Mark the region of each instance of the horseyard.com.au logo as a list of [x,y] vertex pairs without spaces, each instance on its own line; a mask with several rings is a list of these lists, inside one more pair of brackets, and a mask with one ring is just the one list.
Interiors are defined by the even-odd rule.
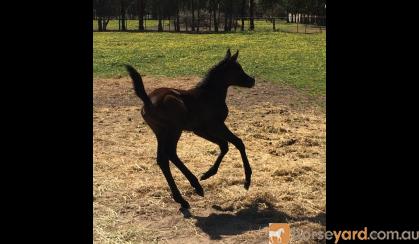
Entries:
[[286,244],[289,242],[290,238],[290,228],[289,224],[281,223],[269,223],[269,244]]
[[269,223],[269,244],[285,244],[289,243],[291,236],[293,241],[300,240],[306,241],[309,240],[334,240],[334,243],[337,244],[341,241],[352,240],[358,241],[359,240],[414,240],[419,241],[419,231],[405,230],[406,231],[388,230],[383,230],[379,231],[375,230],[369,230],[367,226],[359,230],[339,230],[317,231],[300,231],[294,227],[291,232],[289,224],[283,223]]

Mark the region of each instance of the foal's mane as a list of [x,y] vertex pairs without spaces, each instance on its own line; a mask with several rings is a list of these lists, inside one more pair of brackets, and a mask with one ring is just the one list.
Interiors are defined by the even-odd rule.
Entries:
[[224,58],[224,59],[220,61],[220,62],[209,69],[202,80],[197,83],[196,87],[201,88],[207,87],[211,80],[217,80],[217,79],[220,74],[220,72],[219,72],[224,65],[225,64],[227,63],[228,59],[229,58]]

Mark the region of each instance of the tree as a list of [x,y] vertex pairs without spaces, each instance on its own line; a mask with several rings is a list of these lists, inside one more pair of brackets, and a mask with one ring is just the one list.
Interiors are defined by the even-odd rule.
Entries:
[[191,6],[190,4],[191,9],[192,17],[191,27],[192,31],[195,31],[195,9],[194,0],[191,0]]
[[244,31],[245,20],[244,18],[246,14],[246,6],[247,8],[246,4],[247,6],[246,2],[248,1],[244,0],[241,0],[241,9],[240,13],[241,17],[241,31]]
[[164,0],[155,0],[151,1],[147,1],[150,3],[149,8],[151,10],[152,16],[158,19],[158,32],[163,31],[162,21],[163,15],[162,11],[164,7]]
[[120,30],[125,31],[126,31],[126,8],[125,10],[126,5],[124,0],[120,0],[120,17],[119,24]]
[[249,7],[250,23],[250,30],[252,30],[253,32],[254,28],[254,14],[255,2],[254,0],[250,0]]
[[174,1],[175,3],[175,21],[174,23],[175,27],[175,31],[178,32],[180,31],[180,19],[179,15],[180,7],[180,0],[176,0]]
[[[209,3],[210,8],[210,12],[212,9],[213,15],[212,13],[213,18],[214,30],[216,32],[218,32],[218,23],[219,23],[217,19],[217,11],[219,7],[219,0],[210,0],[210,5]],[[219,14],[218,17],[219,19]]]
[[199,32],[200,22],[200,11],[202,6],[202,2],[204,1],[201,0],[197,0],[196,4],[197,3],[196,9],[197,7],[197,26],[196,31]]
[[144,25],[144,18],[145,12],[146,0],[137,0],[138,13],[139,23],[139,31],[143,31],[145,30]]
[[97,17],[98,31],[106,31],[106,29],[111,17],[116,15],[115,9],[116,11],[117,7],[115,5],[115,1],[109,0],[94,0],[93,3]]

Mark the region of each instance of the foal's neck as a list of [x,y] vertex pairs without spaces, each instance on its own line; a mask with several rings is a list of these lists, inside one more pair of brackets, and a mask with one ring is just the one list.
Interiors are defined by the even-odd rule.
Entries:
[[225,82],[215,80],[205,79],[201,81],[200,81],[196,87],[195,89],[201,90],[202,94],[209,95],[212,99],[220,101],[225,101],[226,99],[228,88],[229,86],[225,84]]

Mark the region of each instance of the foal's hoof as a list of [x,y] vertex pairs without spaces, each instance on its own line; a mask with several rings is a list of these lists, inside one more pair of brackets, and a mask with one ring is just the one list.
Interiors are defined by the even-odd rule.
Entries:
[[191,211],[190,213],[189,209],[181,208],[179,210],[182,214],[184,217],[185,218],[191,218],[192,216]]
[[204,197],[204,191],[201,185],[200,185],[196,187],[195,186],[195,191],[199,196]]
[[250,186],[251,182],[249,181],[245,181],[244,186],[245,189],[248,190]]
[[211,177],[211,176],[215,175],[215,173],[210,171],[209,171],[205,173],[200,177],[201,182],[203,180],[205,180]]
[[204,180],[208,179],[210,177],[205,174],[201,176],[200,179],[201,181]]

